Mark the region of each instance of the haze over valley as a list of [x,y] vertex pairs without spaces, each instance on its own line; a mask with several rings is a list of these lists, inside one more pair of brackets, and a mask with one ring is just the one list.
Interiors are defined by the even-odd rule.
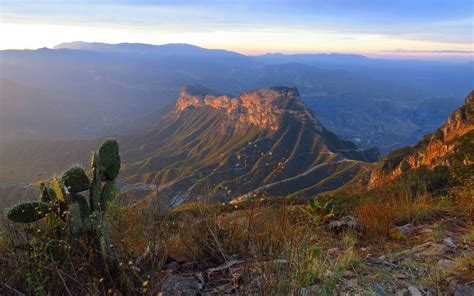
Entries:
[[464,96],[473,86],[473,62],[456,63],[415,61],[401,61],[372,59],[359,55],[330,54],[296,55],[273,54],[257,56],[247,56],[223,50],[210,50],[186,44],[172,44],[157,46],[142,44],[110,44],[75,42],[57,45],[54,49],[0,51],[0,70],[2,112],[1,140],[30,139],[82,139],[98,137],[135,128],[139,130],[159,119],[160,112],[173,105],[183,84],[200,84],[220,92],[236,95],[246,90],[280,85],[298,88],[304,102],[329,129],[348,140],[354,141],[363,148],[378,147],[384,154],[396,148],[414,144],[424,134],[439,126],[448,113],[461,103]]

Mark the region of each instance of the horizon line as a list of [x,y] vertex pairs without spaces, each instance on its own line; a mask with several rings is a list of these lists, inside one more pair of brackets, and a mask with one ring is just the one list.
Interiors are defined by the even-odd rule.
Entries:
[[[434,61],[474,61],[474,51],[445,49],[441,50],[427,50],[405,49],[399,48],[387,50],[365,51],[329,51],[307,50],[297,50],[293,51],[289,50],[275,51],[267,50],[238,50],[226,48],[220,48],[208,47],[184,42],[156,43],[134,42],[126,42],[110,43],[99,41],[90,41],[76,40],[63,42],[50,46],[46,46],[34,48],[0,48],[0,51],[17,51],[27,50],[34,51],[44,49],[58,50],[62,48],[54,48],[61,45],[78,43],[89,44],[120,45],[126,44],[131,45],[145,45],[154,46],[177,45],[187,45],[209,50],[218,50],[231,52],[247,56],[280,55],[341,55],[348,55],[359,56],[369,58],[378,58],[399,60],[405,58],[409,60],[419,59],[425,61],[429,60]],[[69,48],[72,50],[83,50],[77,49]]]

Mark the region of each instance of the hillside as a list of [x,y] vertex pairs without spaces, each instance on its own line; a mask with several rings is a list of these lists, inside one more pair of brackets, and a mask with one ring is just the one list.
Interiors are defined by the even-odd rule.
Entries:
[[464,174],[468,177],[472,177],[474,174],[473,166],[474,160],[473,146],[474,148],[474,90],[468,95],[463,105],[450,114],[447,120],[442,126],[432,133],[426,135],[417,145],[394,151],[383,160],[378,168],[371,174],[370,186],[375,187],[385,183],[396,179],[405,173],[424,167],[432,169],[443,166],[448,167],[452,171],[458,168],[466,168]]
[[365,166],[359,161],[374,161],[377,157],[377,150],[359,150],[353,143],[342,140],[326,129],[302,103],[297,88],[275,87],[244,92],[238,97],[227,95],[215,95],[210,90],[200,86],[183,87],[174,109],[144,134],[122,142],[124,149],[123,157],[126,163],[121,180],[126,183],[137,183],[141,182],[159,185],[159,200],[165,205],[178,205],[185,201],[191,201],[204,195],[215,201],[227,201],[252,191],[264,191],[271,195],[284,195],[300,192],[305,195],[312,195],[322,191],[335,189],[348,181]]

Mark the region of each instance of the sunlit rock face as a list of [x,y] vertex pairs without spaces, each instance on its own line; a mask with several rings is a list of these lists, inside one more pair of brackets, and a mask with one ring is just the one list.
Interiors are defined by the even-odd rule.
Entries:
[[438,165],[450,165],[448,156],[456,152],[457,148],[456,139],[462,137],[474,129],[474,91],[470,91],[472,92],[466,97],[465,102],[462,106],[451,113],[444,125],[434,132],[425,136],[416,146],[396,151],[390,155],[382,162],[382,166],[371,174],[370,187],[375,187],[397,178],[405,172],[411,170],[424,166],[433,168]]
[[238,128],[244,128],[252,126],[269,129],[271,131],[276,131],[279,127],[282,119],[285,114],[291,114],[298,117],[303,120],[313,121],[318,128],[321,125],[301,101],[299,93],[296,88],[281,87],[275,87],[255,90],[244,92],[239,97],[227,95],[216,95],[211,93],[208,89],[197,86],[187,86],[182,88],[180,95],[176,102],[175,111],[172,116],[179,116],[180,112],[190,107],[209,107],[220,111],[228,117],[227,124],[231,124]]

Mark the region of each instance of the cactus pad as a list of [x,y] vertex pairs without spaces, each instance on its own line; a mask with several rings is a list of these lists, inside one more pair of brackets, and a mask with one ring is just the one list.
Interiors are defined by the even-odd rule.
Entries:
[[103,180],[112,181],[116,178],[118,174],[120,169],[121,161],[119,153],[119,147],[117,141],[112,139],[109,139],[104,142],[99,149],[98,156],[98,165],[100,169],[100,173]]
[[69,206],[69,211],[68,220],[70,228],[72,234],[75,235],[86,232],[91,230],[91,224],[89,216],[90,216],[90,212],[88,204],[86,200],[83,196],[77,194],[71,195],[71,202]]
[[32,201],[34,202],[29,202],[18,205],[14,207],[8,212],[7,217],[11,220],[15,222],[24,223],[28,223],[35,222],[45,217],[51,210],[51,204],[39,201]]
[[84,170],[80,167],[72,167],[64,172],[61,181],[72,194],[87,190],[90,188],[90,182]]
[[108,204],[114,200],[115,200],[119,193],[119,191],[117,185],[112,181],[107,181],[103,187],[102,189],[101,196],[101,208],[104,212],[106,209]]
[[90,215],[90,211],[88,203],[85,197],[81,195],[77,194],[73,194],[72,196],[71,194],[71,205],[72,203],[76,203],[79,205],[81,217],[83,219],[89,216]]
[[97,166],[99,156],[95,153],[93,154],[92,167],[92,174],[93,176],[91,186],[89,200],[91,212],[92,211],[100,210],[100,198],[102,187],[102,182],[100,176],[99,170]]

